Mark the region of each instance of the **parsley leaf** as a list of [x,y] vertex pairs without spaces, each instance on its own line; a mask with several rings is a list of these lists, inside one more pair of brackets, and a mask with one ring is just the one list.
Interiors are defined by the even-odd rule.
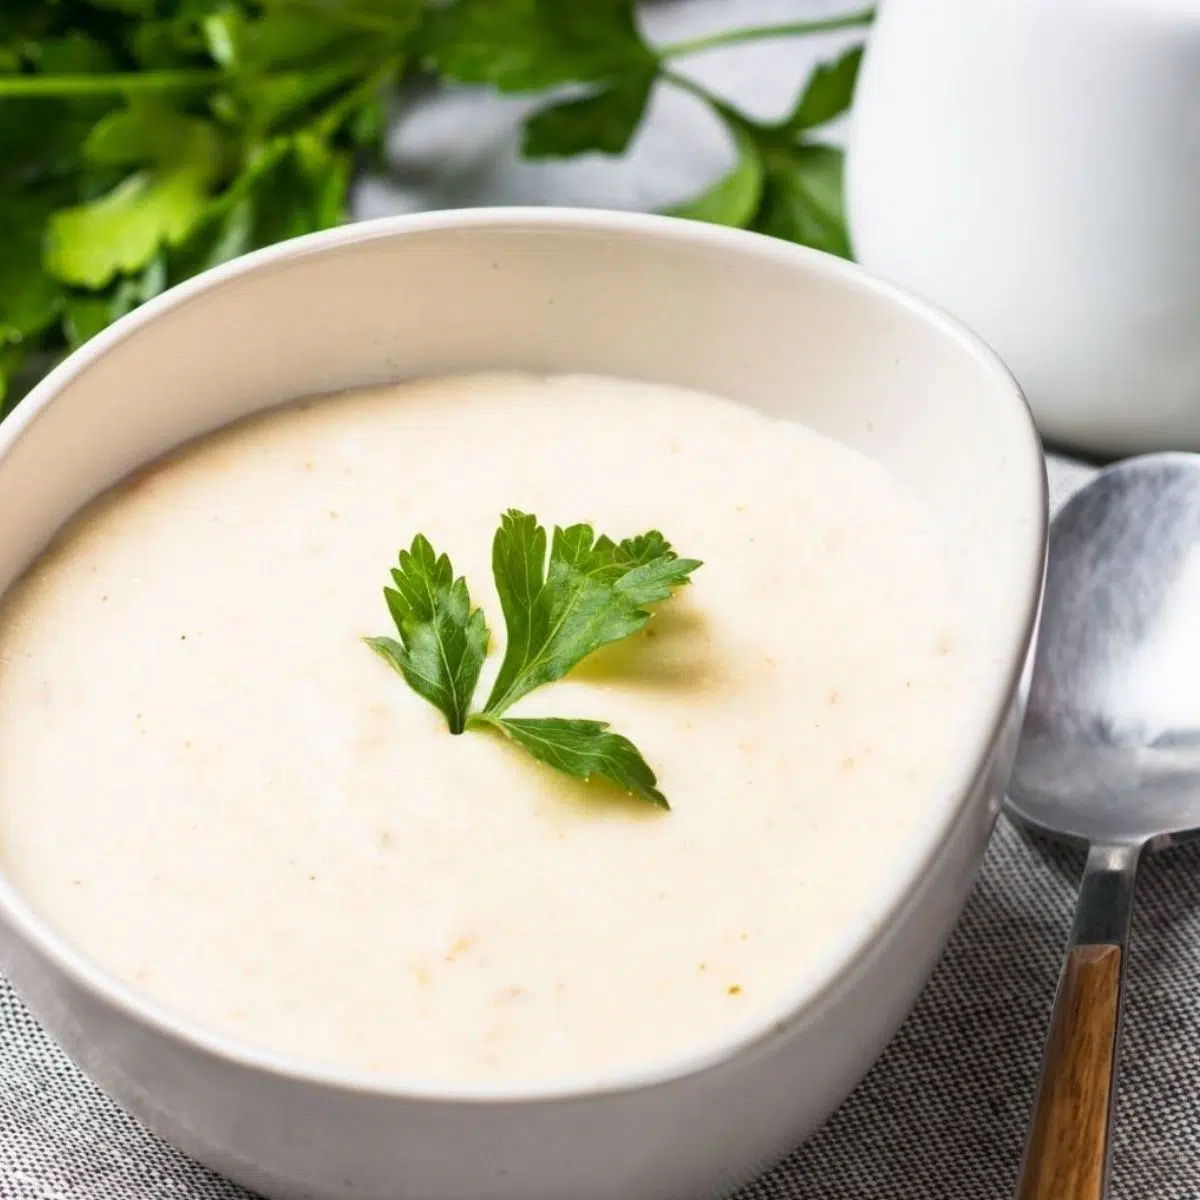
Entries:
[[644,606],[667,599],[702,564],[697,560],[679,558],[657,531],[618,543],[603,535],[597,539],[590,524],[555,528],[546,567],[547,534],[534,517],[514,509],[505,513],[493,543],[493,570],[508,633],[505,655],[484,711],[497,716],[534,688],[563,677],[582,659],[600,647],[640,631],[651,618]]
[[139,276],[123,276],[105,292],[71,292],[65,302],[63,316],[68,343],[73,347],[80,345],[111,323],[163,290],[167,282],[165,258],[160,254],[151,260]]
[[525,121],[522,149],[527,158],[563,157],[593,151],[611,155],[623,154],[640,123],[656,78],[655,72],[651,69],[608,84],[585,96],[566,100],[537,111]]
[[556,102],[533,114],[525,123],[523,151],[528,158],[561,157],[588,152],[623,154],[640,123],[660,68],[657,56],[644,42],[637,27],[632,0],[573,0],[459,0],[433,14],[426,37],[426,62],[442,75],[461,82],[489,83],[503,91],[532,92],[575,82],[597,85],[589,94]]
[[140,166],[98,199],[54,213],[49,220],[45,264],[49,272],[65,283],[93,289],[105,287],[117,274],[135,272],[146,266],[163,245],[180,245],[203,219],[211,182],[221,171],[222,144],[214,124],[157,104],[143,102],[107,116],[94,127],[83,146],[84,159],[94,167]]
[[729,226],[743,228],[749,224],[758,210],[762,193],[764,172],[761,152],[751,131],[741,124],[730,122],[730,129],[738,154],[738,161],[732,170],[692,200],[668,210],[669,215]]
[[488,83],[503,91],[532,92],[572,82],[598,82],[615,78],[631,68],[641,74],[657,62],[653,53],[644,43],[636,26],[633,0],[459,0],[433,12],[425,35],[426,63],[444,77],[466,83]]
[[844,154],[839,148],[811,143],[772,156],[768,166],[761,207],[756,219],[756,228],[765,233],[849,258],[850,248],[844,216],[842,185]]
[[159,171],[140,171],[131,175],[99,200],[59,211],[50,219],[45,261],[48,269],[65,282],[88,288],[104,287],[120,272],[133,271],[145,265],[162,244],[179,244],[201,219],[206,199],[206,166],[184,161]]
[[53,206],[35,194],[18,192],[0,197],[0,227],[5,230],[6,241],[0,259],[0,345],[21,340],[42,330],[55,318],[62,304],[62,286],[41,268],[41,226]]
[[[667,214],[751,229],[847,258],[852,257],[842,196],[844,153],[838,148],[808,137],[808,131],[825,125],[843,114],[852,103],[862,52],[862,45],[852,47],[832,61],[819,64],[809,76],[789,115],[779,122],[762,123],[748,118],[687,76],[668,69],[663,76],[670,83],[702,99],[725,124],[734,140],[739,158],[732,170],[690,201],[667,210]],[[860,22],[866,14],[851,14],[850,22]]]
[[819,64],[814,70],[792,113],[785,122],[785,127],[795,133],[826,124],[845,113],[851,106],[864,47],[858,45],[848,50],[832,62]]
[[490,726],[498,730],[541,762],[564,773],[587,781],[596,776],[606,778],[620,787],[665,810],[671,807],[658,787],[655,774],[629,739],[610,731],[607,723],[591,720],[552,718],[512,718],[477,715],[470,718],[470,727]]
[[400,635],[400,642],[384,637],[367,638],[367,644],[402,675],[411,687],[445,714],[451,733],[458,734],[465,728],[467,713],[488,647],[489,633],[483,611],[472,608],[465,578],[454,578],[450,559],[444,554],[438,556],[424,535],[416,535],[409,550],[399,552],[399,567],[391,572],[395,588],[385,588],[385,600]]
[[9,406],[8,402],[13,380],[24,364],[25,358],[24,348],[18,343],[0,344],[0,404],[6,411]]
[[465,579],[455,577],[448,557],[437,554],[424,535],[417,535],[392,574],[395,587],[385,589],[385,599],[402,640],[374,636],[365,642],[445,715],[451,732],[495,729],[543,763],[583,781],[600,776],[662,809],[670,808],[655,775],[632,742],[597,720],[503,716],[509,705],[541,684],[558,679],[595,649],[640,630],[651,617],[644,607],[669,598],[701,563],[678,557],[661,533],[655,530],[616,543],[584,524],[554,530],[547,567],[547,533],[534,516],[513,509],[505,513],[493,542],[493,569],[507,628],[508,644],[492,694],[482,712],[468,713],[490,640],[484,614],[471,606]]

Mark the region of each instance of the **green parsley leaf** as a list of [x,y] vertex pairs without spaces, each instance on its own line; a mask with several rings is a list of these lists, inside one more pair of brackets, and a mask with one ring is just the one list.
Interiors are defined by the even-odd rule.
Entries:
[[58,212],[51,218],[45,262],[50,271],[65,282],[88,288],[103,288],[117,273],[133,271],[145,265],[163,244],[179,244],[201,219],[207,198],[206,186],[208,167],[194,163],[181,163],[160,171],[141,171],[131,175],[99,200]]
[[[55,206],[74,198],[72,184],[80,169],[81,147],[94,121],[119,103],[119,95],[89,95],[32,99],[4,97],[0,87],[0,192],[12,197],[28,194],[30,188],[49,186],[56,195]],[[100,78],[117,67],[111,51],[86,34],[72,30],[61,36],[35,40],[18,37],[12,48],[15,60],[11,65],[11,77],[0,74],[0,86],[15,75],[17,82],[51,72]],[[0,0],[0,42],[4,41],[3,24],[9,16],[8,0]],[[40,4],[36,6],[48,18],[54,6]],[[44,215],[35,235],[40,239],[46,219]]]
[[785,123],[786,128],[798,132],[826,124],[850,109],[864,49],[860,44],[848,50],[832,62],[819,64],[814,70],[795,108]]
[[357,63],[334,62],[306,70],[290,70],[273,73],[264,78],[251,92],[247,109],[254,126],[264,130],[277,128],[304,116],[326,99],[356,79],[358,74]]
[[25,349],[19,344],[0,345],[0,411],[7,412],[11,406],[10,399],[13,380],[25,362]]
[[596,537],[590,524],[555,528],[546,567],[547,534],[534,516],[512,509],[505,514],[493,543],[493,570],[508,633],[505,655],[484,711],[497,716],[532,689],[562,677],[580,661],[599,647],[642,630],[651,617],[645,606],[667,599],[701,564],[698,560],[679,558],[657,531],[616,544],[606,536]]
[[26,192],[0,196],[0,229],[4,230],[4,247],[0,257],[0,345],[21,340],[42,330],[54,320],[61,308],[63,293],[62,285],[42,269],[41,228],[53,206],[36,193]]
[[113,69],[114,59],[110,51],[93,37],[79,30],[70,30],[60,37],[46,39],[30,47],[31,55],[40,73],[77,74],[100,73]]
[[797,147],[784,154],[773,154],[768,165],[761,206],[753,225],[759,231],[847,258],[851,256],[842,196],[843,152],[837,148],[813,143]]
[[228,186],[207,207],[200,224],[185,245],[171,255],[172,282],[235,257],[251,249],[335,225],[345,219],[353,160],[350,151],[335,148],[327,141],[303,132],[272,139]]
[[658,789],[656,776],[633,743],[621,735],[611,732],[607,724],[599,721],[555,718],[510,718],[479,715],[470,717],[469,728],[490,727],[498,730],[541,762],[559,771],[586,781],[595,776],[606,778],[621,788],[664,810],[669,810],[670,806],[664,794]]
[[112,296],[102,293],[71,293],[64,304],[64,327],[69,347],[75,349],[104,329],[112,319],[111,312]]
[[178,279],[230,260],[252,249],[256,243],[256,216],[255,197],[248,191],[235,193],[231,187],[218,201],[211,205],[202,225],[174,261]]
[[131,166],[172,160],[180,156],[181,143],[187,144],[198,138],[205,139],[215,136],[213,131],[200,121],[186,116],[155,100],[132,98],[126,107],[109,113],[95,124],[82,145],[82,155],[89,164],[104,166]]
[[460,0],[433,11],[425,35],[426,64],[443,76],[463,83],[489,83],[503,91],[532,92],[572,82],[598,82],[619,76],[629,70],[644,72],[656,64],[654,53],[644,44],[636,25],[633,0]]
[[762,158],[756,141],[749,130],[739,123],[731,123],[730,128],[738,154],[738,162],[731,171],[694,199],[667,211],[669,215],[740,228],[748,226],[758,209],[762,193],[764,173]]
[[194,23],[178,16],[161,19],[144,19],[133,28],[128,44],[129,52],[143,69],[167,69],[189,66],[198,61],[203,61],[204,42]]
[[522,150],[525,156],[531,158],[562,157],[593,151],[611,155],[624,153],[643,116],[655,79],[655,72],[650,70],[636,73],[582,97],[563,101],[539,110],[525,121]]
[[167,268],[164,256],[160,254],[151,260],[139,275],[122,277],[106,291],[101,293],[72,292],[67,296],[64,307],[64,325],[68,341],[72,348],[80,345],[140,304],[160,293],[167,286]]
[[399,552],[399,567],[391,572],[395,588],[385,588],[385,600],[400,635],[400,642],[384,637],[368,638],[366,643],[401,674],[411,687],[445,714],[451,733],[462,733],[490,638],[483,611],[472,609],[465,578],[454,578],[451,563],[445,554],[438,556],[424,535],[416,535],[409,550]]
[[[230,92],[225,98],[235,115],[261,136],[294,128],[317,116],[323,103],[347,88],[356,88],[380,61],[380,34],[364,31],[345,18],[354,17],[356,10],[339,11],[310,7],[296,9],[272,7],[252,21],[239,9],[225,8],[207,17],[202,26],[212,58],[231,71]],[[388,31],[391,38],[410,31],[416,22],[415,0],[395,4]]]
[[546,566],[547,533],[534,516],[513,509],[505,513],[493,542],[493,569],[507,626],[508,644],[492,694],[483,712],[468,712],[488,648],[489,634],[482,611],[472,609],[465,579],[455,577],[448,557],[437,554],[424,535],[417,535],[391,574],[396,587],[385,589],[385,599],[402,640],[372,636],[366,643],[406,679],[410,686],[445,715],[451,732],[495,729],[547,765],[583,781],[599,776],[663,809],[670,808],[654,774],[634,744],[602,722],[582,719],[506,717],[503,710],[536,686],[560,678],[592,650],[642,629],[650,616],[644,606],[668,599],[701,563],[678,557],[662,534],[656,530],[616,543],[584,524],[555,529]]
[[266,244],[336,225],[345,219],[351,171],[351,155],[347,152],[333,149],[327,142],[301,133],[290,140],[286,152],[259,184],[255,193],[257,216],[256,242]]
[[143,269],[163,246],[180,245],[203,219],[210,195],[210,184],[221,172],[222,146],[215,125],[154,103],[140,103],[105,117],[93,129],[83,147],[84,158],[96,166],[113,167],[145,163],[98,199],[53,213],[49,221],[44,261],[48,271],[67,284],[94,289],[105,287],[116,275]]

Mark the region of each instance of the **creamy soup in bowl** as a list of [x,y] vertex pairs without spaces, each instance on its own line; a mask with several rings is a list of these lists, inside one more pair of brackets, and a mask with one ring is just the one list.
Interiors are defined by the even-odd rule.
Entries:
[[[38,1016],[104,1088],[180,1147],[269,1196],[554,1197],[687,1196],[728,1190],[816,1125],[850,1089],[906,1013],[952,926],[987,837],[1011,753],[1041,565],[1045,480],[1026,412],[1009,378],[968,334],[844,265],[771,242],[663,220],[520,212],[423,217],[307,239],[213,273],[133,315],[53,374],[0,434],[0,503],[20,495],[29,519],[0,538],[0,943],[5,968]],[[617,637],[514,701],[504,721],[607,722],[644,773],[583,781],[478,719],[462,732],[366,639],[405,636],[382,591],[416,534],[451,558],[490,632],[471,711],[484,709],[515,635],[492,537],[512,508],[552,529],[585,522],[615,548],[652,529],[694,564]]]
[[[400,1077],[508,1082],[600,1072],[699,1047],[767,1011],[868,911],[874,877],[901,849],[945,783],[961,708],[960,613],[935,522],[917,499],[866,456],[799,426],[694,392],[614,379],[506,374],[429,380],[309,402],[245,422],[140,472],[72,523],[0,609],[0,868],[50,923],[130,985],[228,1035],[300,1058]],[[555,771],[495,737],[452,736],[444,719],[362,644],[389,623],[380,588],[398,548],[419,531],[452,554],[493,627],[503,628],[491,581],[491,541],[499,514],[514,505],[566,526],[581,517],[617,537],[656,527],[704,567],[642,630],[519,701],[514,713],[605,719],[647,754],[671,811]]]

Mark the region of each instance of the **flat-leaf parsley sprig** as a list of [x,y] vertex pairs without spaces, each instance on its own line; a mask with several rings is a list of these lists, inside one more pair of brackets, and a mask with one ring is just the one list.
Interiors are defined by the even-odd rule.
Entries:
[[485,706],[475,713],[469,710],[489,646],[489,632],[483,610],[472,606],[465,578],[456,577],[447,554],[438,554],[425,536],[418,533],[408,550],[402,550],[384,596],[400,638],[370,637],[366,642],[422,696],[444,714],[451,732],[496,729],[540,761],[576,778],[604,777],[662,809],[670,808],[653,772],[633,743],[598,720],[511,717],[504,715],[514,702],[542,685],[561,678],[596,649],[641,631],[652,617],[647,606],[668,600],[701,564],[700,560],[679,557],[658,530],[616,542],[583,523],[553,530],[547,562],[547,533],[534,516],[511,508],[503,517],[493,540],[492,568],[506,625],[507,643],[502,663]]

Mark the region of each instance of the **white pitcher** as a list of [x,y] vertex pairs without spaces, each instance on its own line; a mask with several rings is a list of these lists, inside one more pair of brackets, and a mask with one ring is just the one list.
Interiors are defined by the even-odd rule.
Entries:
[[1200,450],[1200,0],[883,0],[859,80],[848,166],[848,207],[854,249],[865,266],[926,296],[970,325],[1001,354],[1023,386],[1046,439],[1104,456],[1165,448]]

